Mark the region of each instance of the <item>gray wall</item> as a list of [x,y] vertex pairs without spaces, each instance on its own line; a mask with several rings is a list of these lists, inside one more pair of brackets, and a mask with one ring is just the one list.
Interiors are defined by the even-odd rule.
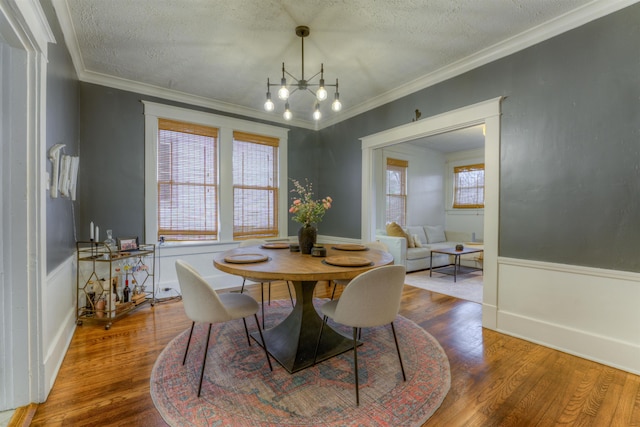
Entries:
[[[315,181],[319,196],[331,195],[335,202],[319,228],[320,234],[360,238],[361,182],[361,137],[410,122],[417,107],[427,117],[502,95],[507,97],[503,104],[500,185],[500,256],[640,272],[635,243],[640,240],[638,188],[640,180],[638,130],[640,111],[638,89],[640,81],[640,5],[635,5],[510,56],[318,132],[294,128],[290,133],[289,163],[290,177]],[[80,230],[86,230],[91,219],[105,228],[113,228],[116,235],[144,235],[143,194],[143,121],[141,95],[89,84],[80,84],[82,158]],[[299,225],[289,222],[289,234],[294,234]]]
[[[47,120],[46,133],[46,141],[47,153],[49,148],[58,143],[65,144],[64,153],[70,155],[77,155],[79,150],[78,137],[79,120],[78,113],[78,83],[76,74],[50,1],[44,0],[41,5],[46,14],[57,42],[48,46],[46,109]],[[80,199],[74,202],[67,198],[55,198],[47,197],[46,202],[47,234],[46,238],[47,272],[51,271],[75,252],[74,223],[74,208],[77,212]],[[51,162],[47,161],[47,170],[52,177]]]
[[[82,199],[79,218],[79,239],[88,239],[90,221],[101,227],[101,239],[107,238],[103,230],[112,229],[114,236],[138,236],[143,240],[144,234],[144,117],[142,100],[146,100],[255,121],[249,118],[182,104],[139,94],[87,83],[80,83],[80,101],[81,143],[82,155],[80,171],[80,195]],[[288,137],[288,155],[289,177],[300,179],[308,178],[314,182],[318,182],[318,136],[317,132],[291,126]],[[290,234],[295,234],[299,226],[291,221],[289,226]],[[281,196],[289,198],[289,193]]]
[[640,239],[640,143],[639,139],[640,107],[640,5],[635,5],[530,48],[321,131],[322,151],[321,183],[323,190],[332,193],[339,216],[326,215],[324,234],[359,237],[361,156],[358,138],[409,122],[416,107],[427,117],[502,95],[509,97],[504,101],[501,135],[500,208],[499,256],[640,272],[637,244]]

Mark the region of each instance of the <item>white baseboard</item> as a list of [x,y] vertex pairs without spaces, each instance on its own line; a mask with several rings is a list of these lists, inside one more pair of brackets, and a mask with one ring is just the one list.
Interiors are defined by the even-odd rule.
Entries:
[[493,330],[497,330],[498,321],[497,323],[498,310],[496,306],[485,303],[483,303],[482,308],[482,323],[483,327]]
[[506,329],[498,328],[499,331],[520,338],[609,366],[636,374],[640,374],[640,347],[632,343],[624,342],[584,331],[569,328],[562,325],[546,323],[537,319],[528,318],[510,313],[500,312],[498,321],[499,325],[509,325]]

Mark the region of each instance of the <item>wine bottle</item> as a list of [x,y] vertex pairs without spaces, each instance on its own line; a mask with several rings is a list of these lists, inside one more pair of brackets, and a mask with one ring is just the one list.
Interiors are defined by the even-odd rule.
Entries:
[[121,271],[119,267],[115,267],[115,275],[113,278],[113,291],[116,295],[116,302],[120,302],[120,293],[119,289],[122,283],[121,282]]
[[130,301],[130,289],[128,283],[128,279],[126,279],[125,282],[125,286],[123,292],[123,302],[125,302],[125,303]]

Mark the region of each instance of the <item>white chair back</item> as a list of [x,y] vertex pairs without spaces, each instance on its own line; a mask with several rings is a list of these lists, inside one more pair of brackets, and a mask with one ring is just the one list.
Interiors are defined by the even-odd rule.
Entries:
[[395,319],[398,314],[405,277],[405,266],[391,265],[373,269],[361,274],[355,278],[347,285],[338,301],[333,318],[336,322],[346,325],[359,328],[366,327],[371,327],[389,324]]
[[175,264],[178,279],[182,293],[183,304],[186,315],[194,322],[213,323],[225,322],[233,319],[221,301],[217,293],[202,277],[194,268],[181,260],[177,260]]

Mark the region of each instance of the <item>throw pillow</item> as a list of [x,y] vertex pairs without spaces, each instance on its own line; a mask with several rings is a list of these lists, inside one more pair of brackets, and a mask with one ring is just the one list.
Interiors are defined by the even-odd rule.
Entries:
[[410,239],[409,237],[402,228],[401,226],[394,222],[390,222],[392,223],[387,224],[386,229],[388,237],[389,236],[399,237],[403,237],[405,238],[407,243],[407,247],[413,247],[408,245],[411,243],[409,243]]
[[428,243],[433,244],[431,243],[436,243],[445,242],[446,238],[443,226],[439,225],[435,226],[424,226],[427,235]]
[[406,233],[407,244],[408,248],[415,248],[415,243],[412,235],[410,234],[409,234],[408,230],[404,229],[402,230]]
[[415,235],[412,235],[412,239],[414,243],[414,247],[419,248],[423,247],[422,243],[418,235],[417,234],[413,234]]

